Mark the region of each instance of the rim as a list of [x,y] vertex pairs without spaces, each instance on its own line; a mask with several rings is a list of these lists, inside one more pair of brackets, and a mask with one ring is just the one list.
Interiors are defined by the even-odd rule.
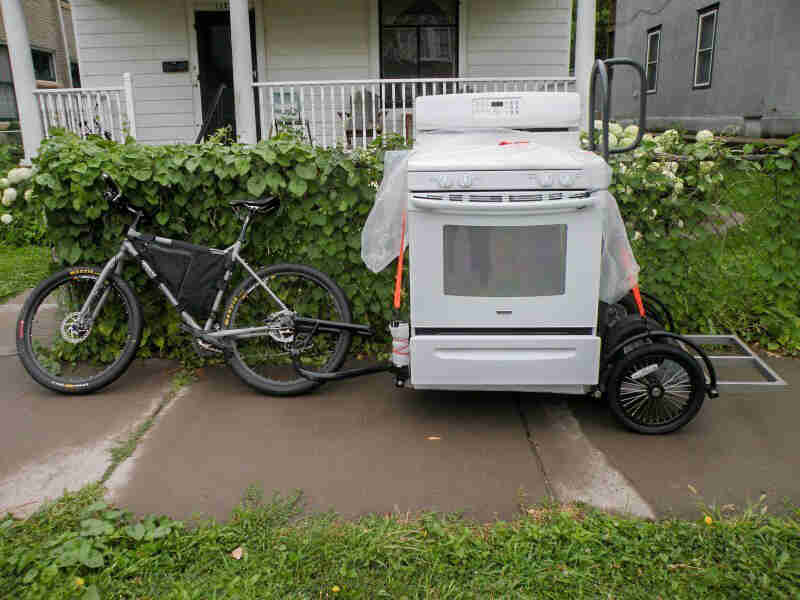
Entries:
[[646,426],[662,426],[677,420],[689,410],[696,390],[691,373],[682,362],[664,354],[653,354],[633,362],[625,369],[620,378],[618,404],[623,414],[633,422]]
[[[229,327],[234,328],[275,324],[275,333],[269,335],[237,340],[234,344],[234,353],[241,363],[256,376],[281,385],[288,385],[309,381],[296,374],[287,345],[294,342],[295,331],[289,331],[276,315],[281,309],[259,284],[255,283],[242,294],[234,309]],[[343,321],[344,317],[333,293],[313,276],[293,271],[271,274],[264,281],[289,309],[305,317],[337,321]],[[300,363],[311,370],[326,371],[335,363],[340,345],[344,342],[344,334],[318,333],[306,342],[308,347],[300,355]]]
[[123,293],[112,283],[102,309],[87,331],[82,330],[69,342],[67,338],[74,328],[70,325],[92,288],[97,278],[90,275],[77,275],[57,282],[42,295],[32,311],[32,316],[26,326],[26,340],[30,355],[38,370],[53,382],[67,387],[87,385],[101,377],[117,364],[131,340],[130,310]]

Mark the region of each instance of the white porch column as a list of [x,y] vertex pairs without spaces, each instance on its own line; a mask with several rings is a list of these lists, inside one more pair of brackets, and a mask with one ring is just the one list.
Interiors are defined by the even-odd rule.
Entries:
[[582,114],[581,129],[588,127],[588,101],[589,79],[595,58],[596,12],[596,0],[578,0],[577,5],[575,52],[575,66],[576,88],[581,97]]
[[235,104],[236,126],[239,141],[248,144],[256,144],[257,132],[252,69],[251,38],[248,0],[230,0],[231,41],[232,47],[233,73]]
[[36,154],[40,144],[44,137],[44,132],[36,100],[33,93],[36,88],[36,84],[27,25],[21,0],[0,0],[1,4],[13,76],[17,104],[19,113],[26,162]]

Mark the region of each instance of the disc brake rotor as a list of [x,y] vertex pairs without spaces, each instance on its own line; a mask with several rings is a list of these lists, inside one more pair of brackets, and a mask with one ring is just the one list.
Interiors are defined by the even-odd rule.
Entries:
[[91,318],[82,318],[80,312],[76,312],[66,315],[61,324],[61,335],[64,340],[71,344],[77,344],[87,339],[91,332],[92,325]]

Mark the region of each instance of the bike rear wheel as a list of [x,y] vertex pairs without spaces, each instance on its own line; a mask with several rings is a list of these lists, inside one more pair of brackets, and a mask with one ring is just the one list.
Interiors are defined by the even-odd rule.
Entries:
[[[234,340],[229,363],[236,374],[252,387],[271,395],[286,396],[306,393],[320,384],[301,377],[293,367],[290,348],[300,346],[299,362],[306,369],[318,372],[330,372],[338,370],[346,358],[351,342],[351,334],[347,331],[306,333],[307,339],[300,339],[288,321],[283,321],[279,315],[282,309],[254,277],[244,280],[234,291],[224,314],[223,326],[227,329],[272,326],[270,333]],[[324,273],[305,265],[281,264],[261,270],[258,275],[292,312],[301,317],[348,323],[352,322],[351,311],[345,295],[339,286]]]
[[89,312],[93,313],[102,297],[103,303],[96,315],[84,320],[79,314],[100,274],[100,270],[89,267],[75,267],[61,271],[41,283],[28,297],[18,319],[16,333],[18,352],[23,365],[35,381],[52,390],[68,394],[84,394],[98,390],[114,381],[125,372],[133,359],[141,339],[142,319],[140,306],[130,287],[116,275],[109,276]]

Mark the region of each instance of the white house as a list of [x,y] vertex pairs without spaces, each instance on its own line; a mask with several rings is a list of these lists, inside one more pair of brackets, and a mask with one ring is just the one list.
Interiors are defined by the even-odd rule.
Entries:
[[[28,110],[19,110],[32,145],[54,124],[86,126],[87,115],[105,106],[106,129],[128,127],[145,143],[192,142],[213,108],[213,124],[233,124],[240,141],[251,143],[289,122],[302,126],[318,144],[361,144],[383,131],[411,135],[413,98],[420,95],[499,89],[586,90],[594,51],[595,0],[577,0],[576,78],[569,77],[573,0],[187,0],[71,0],[83,92],[59,90],[47,96],[17,87],[17,97],[29,100]],[[1,0],[7,29],[18,32],[9,42],[14,70],[27,68],[24,48],[28,36],[19,20],[21,0]],[[126,90],[121,77],[130,72],[131,90]]]

